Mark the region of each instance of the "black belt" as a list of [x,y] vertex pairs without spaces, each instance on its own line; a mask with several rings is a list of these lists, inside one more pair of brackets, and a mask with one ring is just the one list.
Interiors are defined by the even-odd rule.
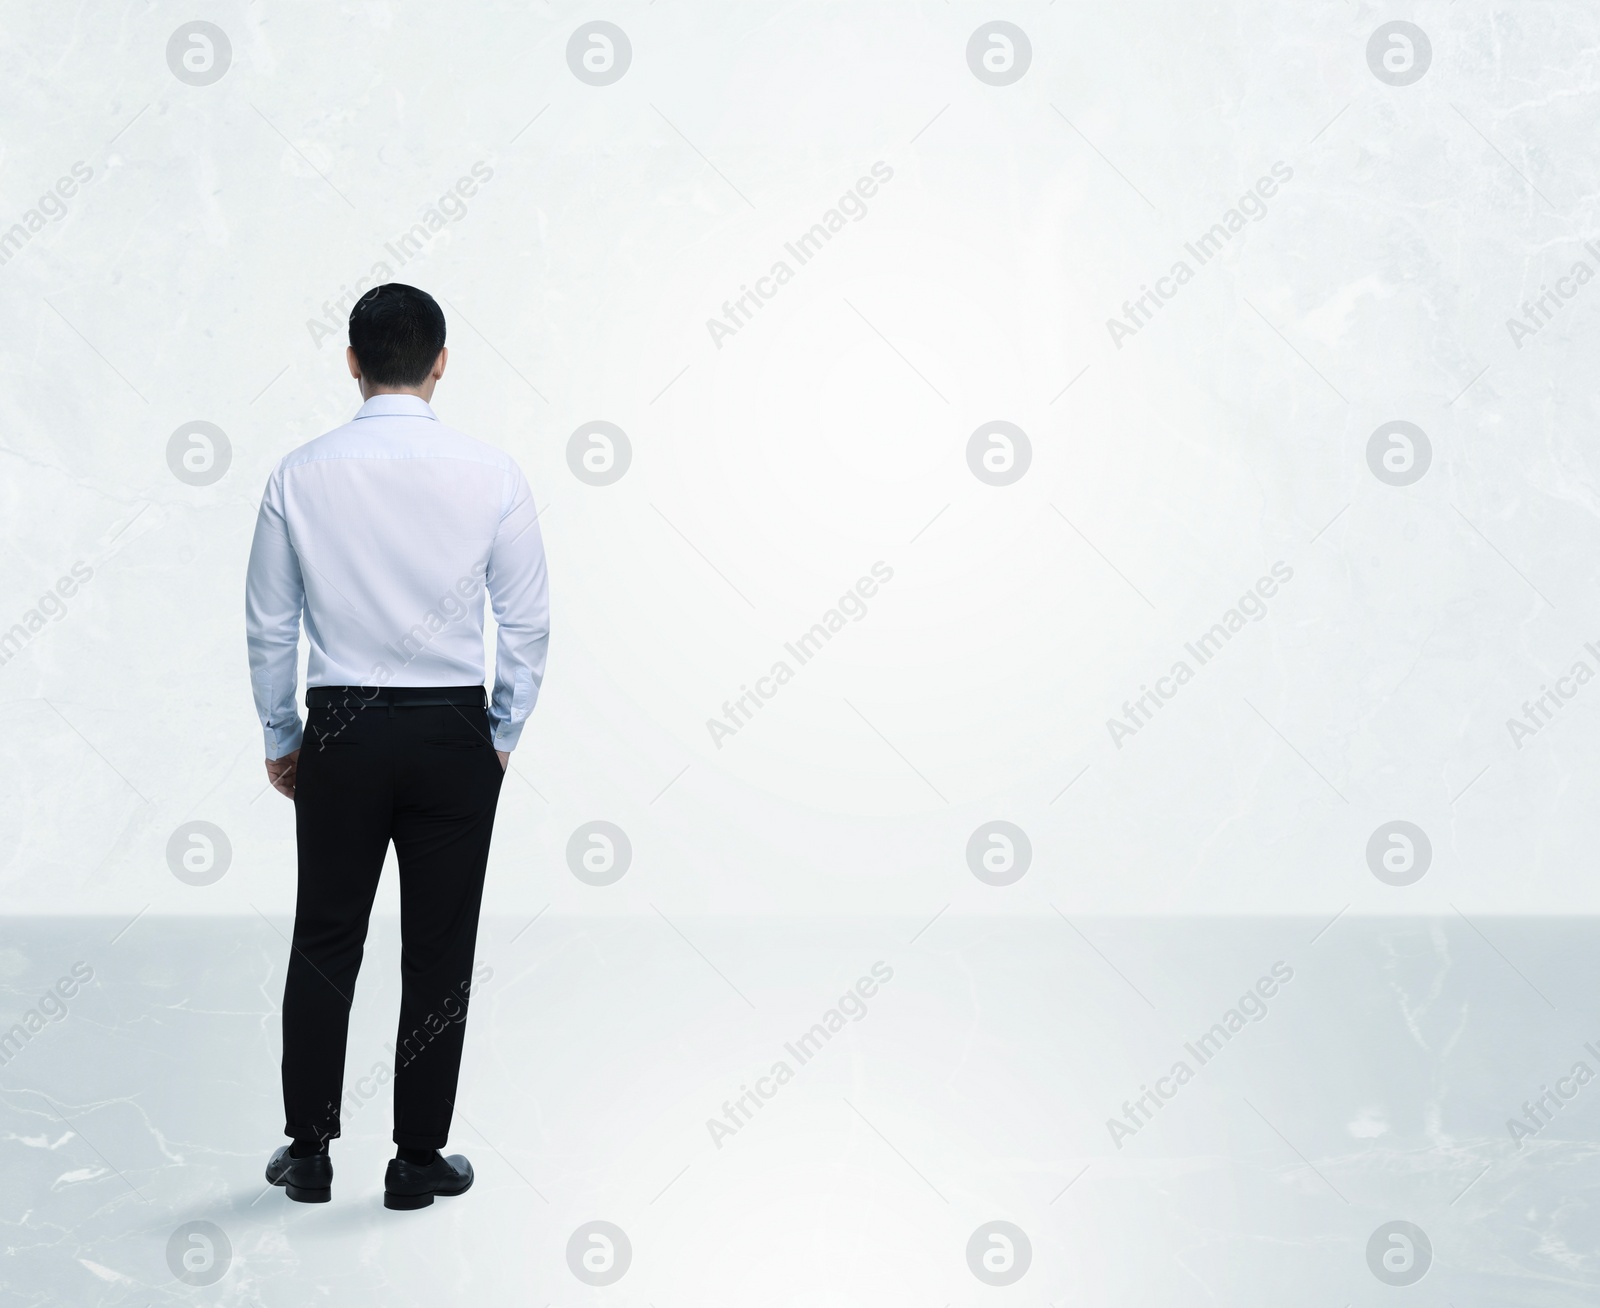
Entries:
[[387,687],[329,686],[309,687],[306,692],[306,708],[341,708],[356,709],[375,706],[403,707],[470,706],[481,708],[486,706],[485,688],[481,685],[456,687]]

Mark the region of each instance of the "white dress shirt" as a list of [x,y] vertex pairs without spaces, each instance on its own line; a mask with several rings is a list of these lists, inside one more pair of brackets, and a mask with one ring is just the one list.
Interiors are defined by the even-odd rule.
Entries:
[[489,709],[495,749],[512,750],[536,701],[544,673],[548,635],[547,574],[537,515],[526,478],[509,455],[443,425],[420,396],[385,394],[366,400],[352,421],[290,452],[275,466],[261,502],[247,574],[246,629],[253,691],[269,760],[300,747],[303,729],[296,700],[298,635],[303,611],[310,650],[306,685],[465,686],[484,683],[483,597],[487,590],[498,627],[494,686]]

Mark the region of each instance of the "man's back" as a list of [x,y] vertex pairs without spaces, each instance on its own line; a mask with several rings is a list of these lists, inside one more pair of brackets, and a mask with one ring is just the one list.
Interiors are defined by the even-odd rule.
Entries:
[[[265,489],[247,590],[247,624],[259,708],[278,723],[292,704],[294,667],[289,639],[303,611],[310,651],[306,685],[430,686],[470,684],[484,680],[482,599],[486,588],[501,626],[492,706],[497,748],[511,748],[526,718],[543,671],[546,622],[543,555],[536,511],[525,477],[510,456],[438,422],[428,403],[413,395],[377,394],[365,402],[354,420],[290,452],[276,467]],[[293,749],[285,736],[275,744]]]

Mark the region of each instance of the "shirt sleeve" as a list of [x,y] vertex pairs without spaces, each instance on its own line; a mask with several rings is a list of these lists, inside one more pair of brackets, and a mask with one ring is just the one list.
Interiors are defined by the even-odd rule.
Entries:
[[266,759],[277,759],[300,747],[303,731],[296,698],[298,641],[305,596],[300,564],[288,534],[284,512],[282,468],[270,476],[259,510],[246,578],[246,631],[251,680],[256,709],[264,731]]
[[495,749],[509,751],[516,747],[525,723],[534,708],[544,676],[549,630],[547,570],[537,515],[526,477],[513,465],[507,506],[499,521],[486,568],[485,583],[498,629],[494,682],[489,711]]

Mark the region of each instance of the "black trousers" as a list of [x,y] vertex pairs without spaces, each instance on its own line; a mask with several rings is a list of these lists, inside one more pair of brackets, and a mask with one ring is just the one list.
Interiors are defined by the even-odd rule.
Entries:
[[321,707],[329,688],[309,693],[307,728],[299,760],[295,799],[298,855],[297,912],[282,1011],[285,1133],[298,1140],[339,1137],[349,1012],[377,886],[389,843],[394,842],[399,870],[402,924],[402,997],[395,1053],[393,1141],[404,1148],[440,1148],[447,1142],[457,1087],[486,864],[503,772],[495,753],[481,686],[475,703],[417,705],[409,700],[457,693],[461,688],[387,690],[339,688],[336,705]]

